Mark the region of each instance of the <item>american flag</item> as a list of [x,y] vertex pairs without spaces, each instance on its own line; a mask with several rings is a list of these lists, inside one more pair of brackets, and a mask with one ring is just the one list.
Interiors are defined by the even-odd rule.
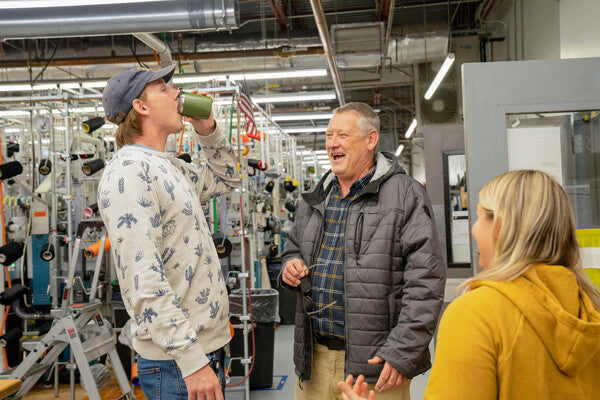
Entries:
[[252,109],[252,104],[250,98],[250,92],[248,88],[247,83],[244,81],[241,85],[239,100],[239,105],[241,112],[245,115],[246,119],[245,129],[248,134],[257,135],[257,130]]

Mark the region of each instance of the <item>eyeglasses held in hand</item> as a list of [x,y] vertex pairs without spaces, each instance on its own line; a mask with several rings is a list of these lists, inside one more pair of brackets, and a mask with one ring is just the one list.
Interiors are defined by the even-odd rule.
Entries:
[[[313,310],[315,307],[315,303],[310,294],[312,287],[312,283],[311,279],[310,274],[301,278],[300,287],[301,291],[303,295],[303,307],[306,314],[310,316],[318,313],[336,304],[337,300],[317,309],[318,310]],[[318,264],[315,264],[308,267],[308,271],[318,266]]]

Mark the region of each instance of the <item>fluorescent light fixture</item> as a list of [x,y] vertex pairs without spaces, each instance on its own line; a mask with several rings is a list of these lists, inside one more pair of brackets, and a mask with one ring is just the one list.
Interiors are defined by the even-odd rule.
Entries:
[[40,91],[56,89],[57,88],[57,84],[37,84],[33,86],[33,90],[36,91]]
[[405,146],[402,144],[400,144],[397,149],[395,153],[395,156],[398,157],[402,152]]
[[432,82],[424,97],[427,100],[431,99],[431,98],[444,78],[450,68],[455,60],[455,56],[453,53],[449,53],[443,63],[441,67],[436,76]]
[[107,82],[108,81],[91,81],[87,82],[84,82],[80,85],[84,88],[103,88],[106,86]]
[[8,128],[3,130],[5,131],[3,132],[10,133],[20,133],[21,130],[18,128]]
[[292,114],[275,114],[270,117],[274,121],[285,121],[306,120],[314,120],[327,119],[331,119],[334,113],[296,113]]
[[8,117],[25,116],[29,116],[30,114],[30,112],[21,110],[3,110],[1,111],[0,112],[0,117]]
[[259,104],[264,103],[273,103],[290,102],[311,101],[328,100],[332,100],[336,99],[335,93],[331,92],[315,92],[311,93],[285,94],[274,96],[254,96],[253,101]]
[[306,77],[325,76],[327,75],[327,69],[308,69],[306,70],[280,71],[272,72],[265,72],[230,74],[229,77],[234,80],[264,80],[275,79],[298,78]]
[[31,85],[29,84],[14,84],[12,85],[0,85],[0,91],[4,92],[19,91],[30,91],[31,89]]
[[248,80],[269,80],[276,79],[297,78],[321,76],[327,76],[327,69],[306,69],[304,70],[276,71],[237,73],[199,76],[197,75],[179,75],[173,78],[173,83],[179,84],[184,83],[201,83],[215,80],[222,81],[226,81],[228,78],[235,81]]
[[330,166],[331,165],[329,160],[318,160],[317,163],[323,165],[325,164]]
[[407,139],[411,137],[417,125],[417,120],[415,119],[414,118],[412,122],[410,125],[405,134],[405,138],[407,138]]
[[325,154],[314,155],[313,153],[313,155],[305,156],[303,156],[302,160],[308,161],[316,159],[319,160],[328,160],[329,158],[329,156]]
[[225,81],[227,77],[224,75],[218,75],[196,76],[192,76],[180,75],[173,78],[172,82],[176,84],[187,83],[200,83],[209,82],[215,80]]
[[328,127],[326,126],[314,126],[310,127],[288,128],[282,128],[284,132],[284,133],[288,134],[303,133],[326,132]]
[[79,89],[81,85],[78,83],[61,83],[59,85],[61,89]]

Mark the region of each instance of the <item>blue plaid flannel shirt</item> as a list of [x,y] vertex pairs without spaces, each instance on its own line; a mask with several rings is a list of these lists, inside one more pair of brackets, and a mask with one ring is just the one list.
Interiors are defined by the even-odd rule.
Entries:
[[322,337],[345,338],[344,329],[343,267],[344,257],[344,233],[348,211],[351,203],[362,191],[372,179],[375,168],[366,175],[354,182],[347,196],[343,198],[337,178],[333,181],[329,199],[325,211],[324,221],[321,244],[316,264],[312,271],[312,289],[311,294],[315,310],[324,309],[318,313],[311,315],[313,324],[313,334]]

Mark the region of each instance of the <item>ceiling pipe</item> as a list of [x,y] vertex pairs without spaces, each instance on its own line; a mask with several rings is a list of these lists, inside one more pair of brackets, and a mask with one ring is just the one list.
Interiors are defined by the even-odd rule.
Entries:
[[388,14],[386,32],[385,36],[384,43],[379,71],[380,76],[382,76],[384,71],[388,48],[392,29],[393,21],[394,14],[395,0],[391,0],[389,9]]
[[15,1],[7,2],[0,2],[0,39],[49,38],[129,34],[157,32],[232,30],[238,28],[240,19],[238,0],[182,0],[160,1],[142,1],[132,2],[117,0],[110,4],[96,4],[90,0],[88,5],[81,2],[67,6],[56,6],[51,2],[36,2],[40,5],[24,6]]
[[322,5],[320,0],[310,0],[310,2],[319,34],[327,60],[331,74],[337,98],[342,107],[345,103],[344,96],[339,74],[335,60],[334,52]]
[[158,53],[162,68],[169,66],[173,63],[172,56],[170,50],[164,41],[152,34],[146,33],[138,33],[133,35],[138,39]]
[[[320,55],[324,54],[323,49],[320,47],[311,47],[304,50],[295,50],[291,51],[286,47],[282,47],[275,49],[246,50],[234,51],[198,52],[186,52],[181,55],[181,61],[210,60],[214,60],[244,58],[258,58],[262,57],[270,59],[275,59],[279,57],[294,57],[301,56]],[[109,56],[74,58],[56,58],[52,60],[52,67],[75,66],[91,66],[117,64],[127,64],[140,62],[149,63],[156,61],[154,55],[138,55],[137,59],[132,56]],[[27,68],[28,66],[41,68],[50,61],[49,59],[35,60],[28,62],[28,60],[5,60],[0,60],[0,68]]]

